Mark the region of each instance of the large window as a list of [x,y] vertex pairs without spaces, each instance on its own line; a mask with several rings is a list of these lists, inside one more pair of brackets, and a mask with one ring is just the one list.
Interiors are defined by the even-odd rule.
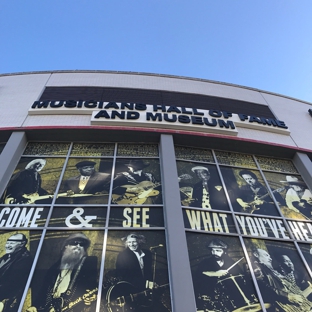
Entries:
[[196,150],[177,146],[176,151],[179,186],[187,240],[197,308],[201,311],[258,311],[264,308],[270,311],[310,311],[312,304],[309,272],[312,268],[310,246],[312,239],[312,194],[291,161],[222,151]]
[[[208,149],[191,148],[171,145],[171,156],[174,147],[176,165],[164,172],[169,160],[159,158],[158,144],[100,143],[29,143],[26,147],[1,197],[0,210],[0,249],[0,270],[3,288],[0,292],[0,311],[18,311],[20,305],[23,312],[49,311],[120,312],[171,312],[171,303],[180,299],[170,297],[170,289],[185,281],[173,274],[175,266],[192,273],[194,293],[185,294],[190,301],[195,299],[197,311],[235,312],[252,311],[310,311],[312,307],[311,287],[312,255],[312,193],[291,160]],[[172,231],[168,234],[166,226],[179,219],[179,237],[172,238]],[[172,240],[183,251],[180,264],[171,261],[180,251],[173,255]]]
[[[29,143],[26,148],[1,198],[0,218],[3,229],[0,236],[5,252],[0,260],[0,270],[7,270],[6,290],[1,291],[0,297],[6,311],[17,311],[23,298],[23,311],[108,311],[171,311],[171,304],[167,263],[160,164],[157,145],[135,144],[45,143]],[[27,280],[32,268],[31,279]],[[24,292],[26,286],[28,291]]]

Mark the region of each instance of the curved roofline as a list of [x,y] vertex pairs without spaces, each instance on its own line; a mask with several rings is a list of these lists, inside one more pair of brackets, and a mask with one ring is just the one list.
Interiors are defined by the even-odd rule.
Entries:
[[50,71],[47,70],[43,71],[36,71],[26,72],[8,73],[0,74],[0,77],[5,76],[25,75],[34,74],[42,74],[65,73],[95,73],[118,74],[129,74],[134,75],[151,76],[169,78],[197,81],[210,83],[217,84],[245,89],[277,96],[293,100],[312,105],[311,102],[306,101],[292,97],[269,91],[267,91],[251,87],[245,86],[229,83],[211,80],[207,79],[190,77],[186,76],[180,76],[165,74],[149,73],[141,72],[123,71],[101,70],[50,70]]

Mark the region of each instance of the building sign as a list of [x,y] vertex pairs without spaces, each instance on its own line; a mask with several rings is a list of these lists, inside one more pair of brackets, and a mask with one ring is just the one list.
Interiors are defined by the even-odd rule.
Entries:
[[235,114],[231,112],[218,110],[207,110],[174,106],[154,105],[135,103],[102,102],[92,101],[78,101],[69,100],[65,101],[35,101],[29,110],[29,115],[51,115],[56,114],[85,115],[91,115],[91,125],[129,126],[133,127],[179,129],[177,130],[206,132],[236,136],[238,132],[237,127],[247,128],[264,131],[272,132],[286,135],[290,135],[288,128],[284,122],[276,119],[253,116],[249,116],[245,114]]

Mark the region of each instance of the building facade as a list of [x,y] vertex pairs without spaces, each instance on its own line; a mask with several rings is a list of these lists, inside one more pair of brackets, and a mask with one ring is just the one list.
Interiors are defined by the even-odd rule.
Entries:
[[312,307],[312,289],[310,285],[312,274],[312,155],[312,104],[269,92],[212,81],[171,76],[122,72],[86,71],[64,71],[0,75],[0,138],[1,148],[0,191],[1,195],[0,212],[0,311],[95,311],[116,312],[137,311],[174,312],[211,311],[222,312],[237,311],[310,311]]

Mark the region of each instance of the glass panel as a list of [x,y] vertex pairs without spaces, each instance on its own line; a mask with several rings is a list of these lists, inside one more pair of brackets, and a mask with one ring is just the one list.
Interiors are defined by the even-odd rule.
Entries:
[[302,219],[304,220],[312,218],[311,211],[312,213],[312,194],[311,192],[303,181],[300,176],[290,175],[276,173],[264,172],[265,176],[271,188],[277,188],[274,193],[275,199],[279,202],[281,211],[286,218]]
[[71,153],[71,156],[113,156],[114,154],[114,144],[107,144],[89,143],[91,144],[83,143],[74,143],[73,146]]
[[53,143],[28,143],[28,144],[24,152],[24,155],[37,155],[35,156],[44,155],[62,155],[66,156],[67,155],[70,144],[68,143],[55,143],[51,142]]
[[49,224],[50,227],[57,227],[80,228],[104,227],[106,219],[107,209],[106,207],[83,207],[85,208],[79,207],[68,207],[54,207],[52,215]]
[[219,163],[222,164],[227,165],[244,167],[249,168],[256,168],[256,165],[251,155],[229,152],[219,151],[215,151],[216,156]]
[[123,144],[121,142],[118,146],[117,152],[117,156],[130,156],[137,157],[139,156],[144,157],[158,157],[159,155],[158,151],[158,147],[157,145],[141,144]]
[[115,175],[112,194],[112,204],[129,205],[158,204],[162,203],[159,160],[147,159],[122,159],[116,161],[115,170]]
[[[120,297],[123,301],[122,306],[123,311],[149,311],[170,312],[171,310],[166,250],[165,245],[166,245],[165,236],[163,231],[143,231],[139,232],[113,231],[109,231],[108,235],[105,262],[104,282],[102,295],[103,305],[107,307],[109,311],[116,311],[115,307],[120,303]],[[140,253],[137,256],[135,252]],[[139,261],[138,256],[141,256]],[[153,287],[158,286],[152,290]]]
[[298,244],[301,250],[308,265],[310,269],[311,271],[312,269],[312,245],[308,244]]
[[253,171],[244,169],[234,169],[223,167],[222,166],[221,170],[228,192],[234,211],[249,213],[275,216],[279,216],[279,214],[273,200],[270,195],[263,181],[259,172],[254,170]]
[[256,239],[249,240],[245,240],[251,258],[253,267],[259,288],[268,311],[310,311],[312,304],[308,296],[311,292],[309,288],[310,279],[302,262],[293,244],[289,243],[273,241],[256,240]]
[[287,172],[296,174],[297,173],[298,173],[297,169],[294,166],[291,160],[276,159],[267,157],[263,157],[257,156],[257,160],[262,170],[270,170],[283,172],[287,173]]
[[286,239],[290,239],[289,234],[285,226],[283,221],[279,219],[263,218],[258,218],[254,216],[234,215],[238,223],[240,230],[241,234],[267,238],[268,237]]
[[181,159],[194,161],[209,162],[214,162],[214,159],[211,151],[209,150],[194,148],[175,146],[175,154],[177,159]]
[[159,207],[152,207],[154,208],[146,207],[112,207],[110,212],[109,225],[110,226],[129,228],[131,227],[136,228],[159,227],[164,227],[163,209]]
[[194,289],[196,299],[197,311],[212,311],[219,312],[242,311],[261,311],[261,307],[258,300],[245,259],[243,251],[239,242],[238,238],[232,237],[190,233],[186,233],[190,262],[192,273]]
[[68,162],[58,196],[56,203],[67,204],[72,204],[76,205],[81,204],[108,204],[108,194],[110,186],[112,165],[112,160],[104,159],[105,160],[95,159],[91,159],[71,158]]
[[197,230],[203,230],[209,232],[232,233],[237,233],[232,216],[230,214],[211,212],[200,210],[196,210],[184,209],[183,212],[184,222],[185,228]]
[[211,165],[205,164],[177,161],[177,167],[178,171],[181,202],[182,206],[189,206],[210,209],[225,210],[229,210],[223,187],[215,165]]
[[298,240],[310,242],[312,241],[312,224],[308,222],[292,221],[287,221],[287,222],[292,233],[295,239]]
[[20,231],[16,232],[1,231],[0,238],[1,249],[0,268],[0,281],[1,289],[0,298],[3,311],[17,311],[24,291],[33,262],[38,245],[38,237],[40,237],[42,232],[36,231]]
[[2,203],[9,204],[47,204],[51,203],[59,178],[65,160],[61,158],[30,158],[22,157],[14,172],[2,197]]
[[65,231],[49,231],[46,235],[31,284],[31,290],[28,291],[28,298],[24,304],[24,310],[30,306],[35,307],[39,311],[95,311],[95,304],[97,299],[99,270],[103,241],[103,232],[97,231],[69,232]]

